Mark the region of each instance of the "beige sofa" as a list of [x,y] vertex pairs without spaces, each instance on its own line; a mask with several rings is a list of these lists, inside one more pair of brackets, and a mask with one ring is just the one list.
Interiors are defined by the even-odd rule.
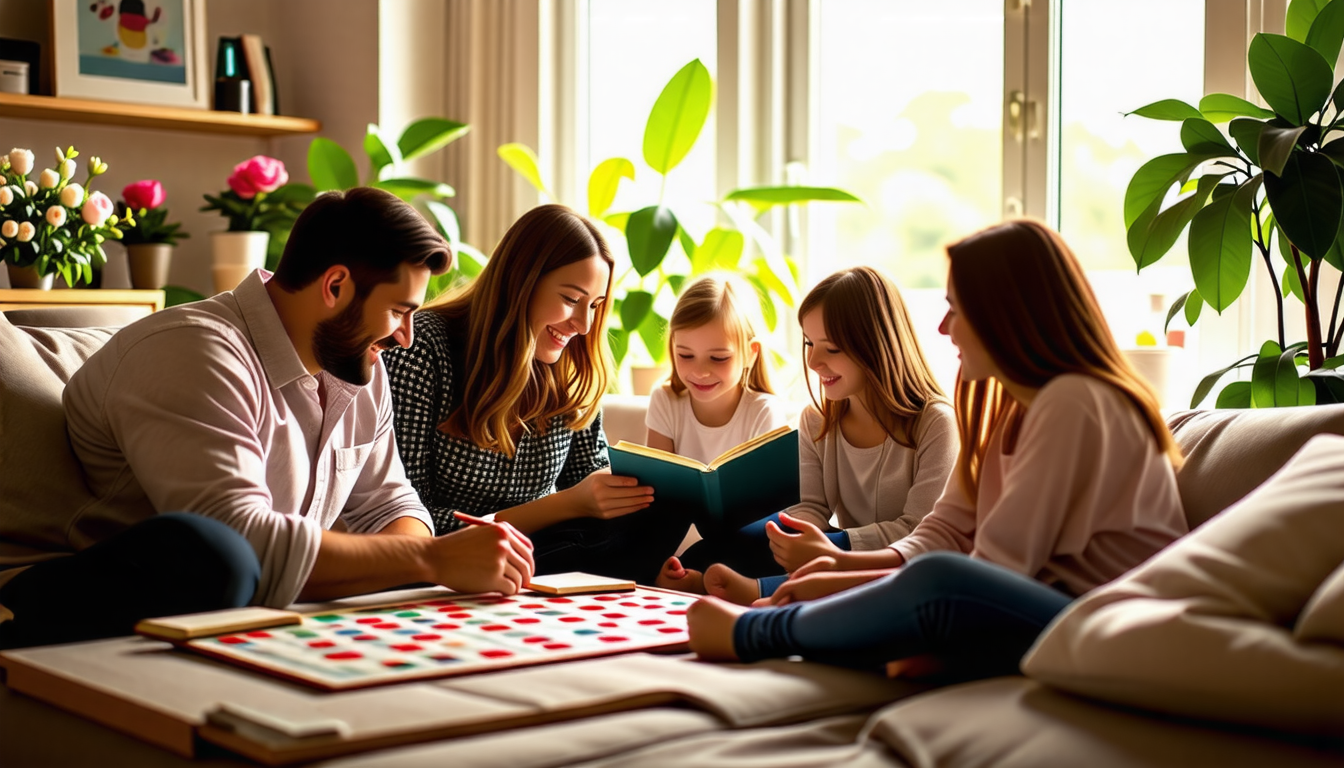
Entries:
[[[695,681],[696,693],[650,708],[356,754],[322,762],[329,766],[441,765],[552,766],[556,765],[931,766],[1339,765],[1344,751],[1344,690],[1338,691],[1339,712],[1323,712],[1320,725],[1309,729],[1249,726],[1242,718],[1201,718],[1198,713],[1130,699],[1115,707],[1106,696],[1071,683],[1066,663],[1047,670],[1054,686],[1024,677],[1001,678],[933,690],[852,677],[855,673],[799,662],[705,668],[691,658],[663,658],[647,663],[628,658],[587,662],[581,674],[571,665],[535,668],[525,678],[503,674],[470,677],[476,693],[516,699],[530,695],[573,696],[605,686],[627,685],[631,668],[644,670],[643,686],[665,677],[668,690]],[[4,528],[16,509],[30,515],[54,504],[76,503],[84,489],[64,435],[59,393],[68,376],[112,331],[25,328],[0,319],[0,553],[25,551],[39,559],[32,542],[14,541]],[[1344,406],[1271,411],[1192,412],[1176,415],[1171,421],[1189,459],[1179,478],[1191,524],[1201,524],[1266,480],[1317,433],[1344,434]],[[0,763],[7,765],[186,765],[187,760],[6,689],[0,689]],[[605,424],[611,439],[642,439],[644,398],[612,397],[605,403]],[[1344,512],[1344,483],[1335,482],[1317,496],[1327,513]],[[197,758],[213,765],[247,764],[220,749],[206,748]],[[1327,639],[1318,649],[1344,658],[1344,649]],[[77,316],[65,322],[96,323],[105,318]],[[24,322],[55,322],[52,316]],[[1153,647],[1158,656],[1173,649]]]

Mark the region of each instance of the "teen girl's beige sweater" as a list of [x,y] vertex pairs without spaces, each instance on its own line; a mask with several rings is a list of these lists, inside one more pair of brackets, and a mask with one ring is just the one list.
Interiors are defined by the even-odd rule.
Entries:
[[852,479],[854,473],[843,471],[840,464],[857,451],[845,443],[839,429],[832,429],[819,443],[815,438],[822,425],[822,414],[810,405],[803,411],[799,424],[800,503],[787,510],[789,515],[810,521],[823,530],[832,529],[832,514],[836,525],[849,533],[851,550],[877,550],[909,534],[934,505],[943,490],[956,459],[959,442],[952,408],[943,402],[928,405],[915,427],[916,447],[907,449],[889,438],[876,451],[875,481],[862,485]]
[[934,550],[959,550],[1079,595],[1121,575],[1187,532],[1173,469],[1140,414],[1120,390],[1087,376],[1070,374],[1057,377],[1040,390],[1024,418],[1014,453],[1003,454],[1000,432],[993,437],[982,469],[978,502],[973,504],[956,476],[948,483],[946,492],[911,535],[891,545],[907,559]]

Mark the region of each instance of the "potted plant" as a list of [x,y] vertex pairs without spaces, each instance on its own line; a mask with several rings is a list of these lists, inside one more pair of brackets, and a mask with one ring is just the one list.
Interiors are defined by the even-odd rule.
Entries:
[[106,263],[106,256],[101,244],[108,239],[122,239],[122,229],[129,224],[116,215],[112,201],[102,192],[91,192],[89,188],[94,178],[106,172],[108,166],[95,156],[88,162],[88,177],[83,185],[73,182],[78,152],[71,147],[56,150],[56,168],[44,169],[33,178],[29,178],[35,169],[33,152],[16,147],[0,159],[0,254],[8,269],[11,285],[15,287],[50,288],[55,275],[59,274],[69,286],[92,281],[94,271]]
[[122,202],[118,204],[118,212],[128,223],[122,239],[126,248],[132,287],[139,289],[161,289],[166,284],[172,252],[178,240],[189,237],[188,233],[180,231],[181,223],[166,223],[167,210],[164,206],[166,194],[161,183],[156,180],[140,180],[123,187]]
[[[1228,94],[1205,95],[1197,108],[1177,100],[1158,101],[1131,113],[1153,119],[1179,121],[1183,152],[1155,157],[1138,169],[1127,188],[1124,205],[1129,250],[1140,270],[1162,259],[1186,228],[1194,288],[1175,302],[1168,311],[1168,325],[1180,313],[1193,326],[1206,305],[1219,313],[1235,302],[1245,288],[1255,257],[1264,265],[1277,299],[1278,335],[1254,352],[1204,378],[1194,392],[1190,407],[1198,406],[1226,372],[1249,367],[1252,379],[1229,383],[1216,396],[1217,407],[1268,407],[1344,401],[1344,382],[1339,373],[1344,325],[1340,307],[1344,276],[1333,287],[1322,284],[1322,263],[1344,270],[1344,185],[1339,177],[1344,155],[1344,80],[1336,85],[1333,69],[1344,38],[1344,1],[1294,0],[1288,9],[1286,35],[1256,34],[1249,45],[1248,64],[1253,81],[1269,110]],[[1306,340],[1290,342],[1285,335],[1285,302],[1289,296],[1301,303],[1306,319]],[[1168,200],[1171,189],[1180,188],[1181,196]]]
[[226,231],[212,233],[213,272],[216,291],[230,290],[254,269],[273,265],[273,260],[268,261],[268,246],[274,231],[288,232],[298,215],[314,197],[314,190],[307,185],[287,183],[289,177],[283,162],[278,159],[257,155],[236,165],[227,180],[229,189],[216,196],[203,195],[207,203],[201,211],[217,211],[228,220]]
[[[793,307],[797,290],[797,266],[756,219],[773,207],[816,201],[860,202],[844,190],[824,187],[778,186],[734,190],[715,203],[720,222],[697,239],[682,226],[681,220],[661,198],[633,211],[611,212],[621,179],[635,179],[636,167],[629,159],[617,157],[600,162],[589,175],[587,215],[609,226],[608,238],[618,253],[616,288],[612,303],[609,337],[617,364],[625,363],[633,339],[638,338],[654,371],[665,371],[667,319],[656,305],[674,298],[688,278],[714,269],[736,271],[756,286],[767,325],[773,332],[782,307]],[[643,160],[647,167],[665,178],[691,152],[706,122],[713,99],[713,84],[707,69],[697,58],[683,67],[665,85],[648,115],[643,140]],[[535,152],[521,144],[505,144],[498,149],[498,155],[547,197],[555,199],[542,181]],[[644,393],[658,373],[643,377],[633,370],[636,393]],[[685,256],[685,264],[672,266],[667,258],[678,250]]]
[[[363,184],[386,190],[418,206],[449,242],[455,255],[453,270],[432,278],[427,294],[432,298],[452,286],[473,278],[479,273],[486,258],[480,251],[462,240],[459,221],[455,211],[442,201],[456,194],[449,184],[406,175],[403,163],[435,152],[469,132],[469,125],[442,118],[432,117],[413,121],[394,142],[377,124],[369,124],[363,145],[369,166]],[[317,191],[344,190],[361,185],[359,171],[352,156],[337,143],[319,136],[310,143],[307,160],[310,177]]]

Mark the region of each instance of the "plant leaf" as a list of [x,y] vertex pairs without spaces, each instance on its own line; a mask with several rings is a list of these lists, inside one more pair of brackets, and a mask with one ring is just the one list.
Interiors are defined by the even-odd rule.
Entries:
[[666,255],[677,230],[678,224],[676,217],[670,209],[663,206],[649,206],[631,214],[625,228],[631,262],[641,277],[647,275],[659,267]]
[[1320,12],[1331,0],[1292,0],[1287,9],[1285,24],[1285,32],[1291,39],[1305,43],[1312,25]]
[[459,122],[438,118],[423,118],[412,123],[406,127],[397,143],[403,160],[408,161],[431,153],[438,150],[469,132],[470,126]]
[[1300,136],[1306,130],[1306,126],[1282,127],[1269,122],[1264,127],[1258,138],[1257,153],[1261,169],[1276,176],[1280,176]]
[[1174,121],[1182,121],[1189,118],[1197,118],[1202,116],[1199,110],[1183,101],[1175,99],[1166,99],[1143,106],[1124,115],[1135,115],[1151,119]]
[[1344,355],[1328,358],[1322,364],[1322,369],[1330,370],[1334,370],[1344,366]]
[[172,306],[204,300],[206,297],[199,293],[190,289],[181,286],[173,285],[167,285],[163,288],[165,295],[165,307]]
[[1250,160],[1252,164],[1259,165],[1258,147],[1260,136],[1268,122],[1246,118],[1235,118],[1229,123],[1228,130],[1238,146]]
[[1202,117],[1190,118],[1183,121],[1180,133],[1182,144],[1189,153],[1196,154],[1224,155],[1235,156],[1235,151],[1219,129],[1210,122]]
[[1341,46],[1344,41],[1344,4],[1328,2],[1321,8],[1312,22],[1304,40],[1307,45],[1317,51],[1332,68],[1339,57]]
[[310,144],[308,154],[308,165],[309,175],[317,192],[350,189],[359,185],[358,173],[354,162],[349,154],[337,143],[324,137],[316,137]]
[[628,292],[622,300],[619,310],[619,316],[621,320],[621,327],[628,330],[638,328],[643,322],[648,313],[652,310],[654,296],[646,291],[635,290]]
[[445,204],[437,201],[426,201],[425,206],[432,218],[438,225],[440,233],[444,235],[450,245],[456,245],[461,239],[459,219],[454,210]]
[[694,262],[697,249],[694,240],[678,221],[676,237],[682,249],[688,260]]
[[1124,205],[1125,226],[1128,230],[1134,223],[1155,201],[1160,202],[1173,184],[1184,184],[1194,170],[1202,163],[1218,155],[1178,153],[1158,156],[1144,163],[1131,179],[1126,191]]
[[1204,299],[1197,289],[1193,289],[1187,296],[1186,302],[1184,308],[1184,313],[1187,325],[1193,327],[1201,315],[1204,304]]
[[1239,97],[1227,94],[1210,94],[1203,97],[1199,104],[1199,110],[1205,119],[1213,123],[1227,122],[1237,117],[1248,117],[1266,120],[1275,116],[1272,111],[1261,107]]
[[600,218],[608,211],[616,196],[621,178],[635,179],[635,169],[632,162],[624,158],[610,158],[599,164],[590,175],[588,183],[588,212],[591,217]]
[[1207,375],[1199,382],[1192,396],[1190,407],[1192,409],[1197,408],[1199,404],[1206,396],[1220,377],[1235,368],[1244,367],[1248,362],[1256,359],[1257,355],[1249,355],[1234,363],[1224,368]]
[[692,261],[692,274],[699,274],[715,269],[736,270],[745,246],[745,237],[740,231],[717,227],[707,233],[702,243],[695,249],[695,256]]
[[1303,252],[1314,258],[1321,258],[1336,241],[1344,214],[1344,193],[1338,171],[1333,162],[1317,153],[1294,152],[1289,158],[1281,175],[1264,175],[1266,196],[1284,235]]
[[623,212],[621,213],[609,214],[601,218],[606,223],[624,234],[631,214]]
[[677,72],[665,86],[655,102],[647,121],[643,142],[643,155],[646,163],[657,172],[665,175],[682,161],[695,143],[706,122],[712,100],[712,83],[708,71],[699,59],[694,59]]
[[793,307],[795,300],[792,292],[789,287],[774,271],[767,260],[763,257],[757,257],[753,262],[755,269],[755,275],[762,286],[766,288],[768,295],[778,296],[786,306]]
[[1222,409],[1235,408],[1247,409],[1252,407],[1251,382],[1237,381],[1229,384],[1219,393],[1216,403],[1216,408]]
[[767,332],[774,332],[778,322],[778,313],[774,301],[771,297],[769,288],[755,275],[747,275],[747,279],[754,287],[762,314],[762,318],[766,325]]
[[388,142],[378,125],[369,122],[363,144],[370,161],[370,179],[375,180],[381,178],[385,168],[396,168],[402,161],[400,149],[394,144]]
[[419,178],[408,177],[386,179],[375,182],[371,186],[393,193],[403,200],[410,202],[418,196],[423,194],[439,198],[455,196],[455,191],[450,185]]
[[1169,308],[1164,324],[1163,329],[1164,336],[1169,331],[1169,327],[1171,322],[1179,312],[1183,309],[1191,292],[1187,292],[1176,299]]
[[1285,36],[1258,32],[1253,38],[1248,53],[1248,62],[1253,81],[1261,95],[1276,113],[1295,125],[1304,125],[1330,98],[1333,87],[1333,72],[1329,63],[1315,50],[1302,43]]
[[529,147],[520,143],[507,143],[497,148],[497,155],[528,181],[538,192],[551,197],[542,180],[539,169],[538,159],[534,151]]
[[1243,290],[1249,278],[1252,258],[1252,242],[1250,222],[1252,200],[1260,185],[1259,176],[1239,187],[1236,193],[1212,202],[1195,214],[1190,223],[1189,252],[1191,270],[1197,289],[1203,300],[1220,313],[1234,302]]
[[1154,200],[1146,210],[1127,231],[1127,242],[1132,257],[1140,270],[1154,263],[1167,253],[1191,220],[1204,204],[1215,186],[1220,182],[1222,176],[1207,175],[1201,178],[1196,191],[1164,210],[1159,210],[1161,199]]
[[725,201],[743,201],[751,205],[757,214],[776,206],[825,201],[863,203],[858,197],[839,189],[827,187],[789,186],[775,186],[738,189],[731,192],[725,197]]
[[660,364],[666,360],[667,354],[666,338],[667,320],[651,310],[646,315],[637,330],[639,335],[655,364]]
[[622,362],[628,350],[629,332],[622,328],[608,328],[608,341],[615,363],[618,365]]
[[1305,303],[1305,298],[1296,268],[1292,265],[1285,265],[1281,282],[1281,295],[1286,298],[1290,293],[1294,296],[1301,302]]

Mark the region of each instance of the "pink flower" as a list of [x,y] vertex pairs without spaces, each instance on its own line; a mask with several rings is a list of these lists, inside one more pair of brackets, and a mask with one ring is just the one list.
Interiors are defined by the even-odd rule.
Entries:
[[67,215],[65,208],[59,205],[55,205],[48,208],[45,214],[45,219],[47,223],[54,227],[59,227],[65,224]]
[[273,158],[257,155],[237,165],[227,180],[230,188],[242,199],[251,199],[260,193],[271,193],[288,182],[288,174],[282,161]]
[[32,240],[36,233],[36,229],[32,223],[26,221],[19,224],[17,232],[19,242],[28,242]]
[[93,192],[84,203],[81,210],[81,217],[85,223],[95,227],[102,225],[113,212],[114,208],[112,201],[102,192]]
[[162,205],[166,199],[166,194],[160,182],[156,180],[140,180],[127,185],[122,191],[122,195],[128,207],[136,211],[154,209]]

